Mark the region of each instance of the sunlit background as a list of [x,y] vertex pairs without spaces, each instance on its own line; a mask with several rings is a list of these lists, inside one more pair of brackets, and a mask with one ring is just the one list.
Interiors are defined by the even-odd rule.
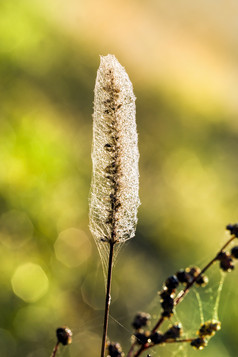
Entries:
[[[55,341],[55,328],[67,324],[74,332],[73,344],[67,348],[60,347],[59,356],[69,357],[84,356],[99,356],[103,314],[104,284],[100,260],[88,228],[88,194],[90,185],[93,91],[100,55],[115,54],[130,76],[137,99],[137,116],[140,156],[140,196],[142,204],[139,211],[139,222],[136,237],[127,244],[121,252],[114,270],[109,338],[121,342],[124,350],[128,350],[132,332],[131,321],[138,311],[150,312],[154,320],[160,315],[160,305],[157,293],[166,278],[180,268],[195,264],[202,266],[212,258],[228,237],[224,226],[238,220],[238,171],[237,167],[238,145],[238,20],[238,1],[190,0],[72,0],[64,1],[11,0],[0,2],[0,266],[0,357],[50,357]],[[222,329],[202,352],[196,352],[189,346],[185,348],[160,347],[151,352],[151,356],[176,356],[232,357],[237,356],[238,294],[238,271],[233,271],[225,280],[219,308]],[[195,294],[191,293],[190,301],[182,303],[174,320],[183,322],[186,336],[194,336],[200,325],[200,314]],[[212,317],[219,280],[218,267],[213,268],[210,277],[211,283],[202,296],[205,320]]]

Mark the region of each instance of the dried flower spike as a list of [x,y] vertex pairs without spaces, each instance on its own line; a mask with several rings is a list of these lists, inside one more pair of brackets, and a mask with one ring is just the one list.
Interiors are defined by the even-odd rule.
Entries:
[[113,55],[102,56],[96,79],[93,121],[93,133],[92,156],[93,170],[91,188],[89,220],[89,226],[96,243],[102,262],[106,286],[106,292],[101,357],[104,357],[108,324],[112,270],[113,263],[120,248],[123,243],[134,236],[137,220],[137,210],[140,202],[138,194],[139,184],[138,162],[139,158],[138,145],[135,116],[135,98],[132,85],[125,70]]
[[117,249],[124,242],[134,236],[137,220],[137,210],[140,203],[138,193],[139,182],[138,163],[139,158],[138,147],[138,141],[135,117],[135,97],[133,93],[133,87],[125,70],[113,55],[108,55],[101,58],[100,66],[97,73],[95,92],[93,122],[93,135],[92,156],[93,170],[91,187],[90,208],[89,220],[90,229],[94,237],[103,263],[104,273],[107,266],[109,245],[104,242],[116,242]]

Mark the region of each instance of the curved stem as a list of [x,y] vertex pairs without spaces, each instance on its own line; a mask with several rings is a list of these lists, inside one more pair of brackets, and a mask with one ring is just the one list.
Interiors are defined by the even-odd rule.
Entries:
[[105,353],[106,340],[107,336],[108,322],[110,305],[111,297],[110,293],[111,289],[112,269],[114,247],[115,241],[113,242],[109,241],[110,246],[109,257],[108,265],[107,284],[105,301],[104,320],[103,333],[101,351],[101,357],[104,357]]

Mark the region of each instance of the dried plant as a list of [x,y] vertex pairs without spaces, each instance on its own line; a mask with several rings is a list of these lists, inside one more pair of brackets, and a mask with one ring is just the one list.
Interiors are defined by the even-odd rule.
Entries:
[[132,85],[125,70],[113,55],[108,55],[101,58],[101,62],[97,74],[95,89],[94,109],[93,120],[93,134],[92,157],[93,168],[90,199],[90,211],[89,216],[90,224],[90,228],[98,248],[103,264],[104,271],[107,269],[108,261],[109,244],[104,243],[116,243],[116,251],[127,240],[131,238],[135,235],[135,229],[137,221],[137,211],[139,204],[138,188],[139,184],[138,163],[139,156],[138,149],[138,142],[135,117],[135,97],[133,93]]
[[137,220],[137,210],[140,202],[138,194],[139,186],[138,162],[139,158],[138,147],[138,141],[135,117],[135,98],[132,85],[125,70],[113,55],[108,55],[102,58],[97,74],[95,89],[93,124],[93,136],[92,155],[93,169],[90,200],[90,211],[89,216],[90,228],[96,243],[102,261],[105,279],[107,283],[103,339],[101,356],[104,356],[105,344],[106,339],[110,298],[111,274],[113,262],[122,244],[134,236]]
[[[113,263],[123,243],[134,236],[137,222],[137,210],[140,203],[138,192],[139,185],[138,162],[139,158],[135,117],[135,98],[132,85],[126,72],[113,55],[101,57],[101,62],[97,74],[95,93],[93,121],[93,138],[92,153],[93,169],[90,199],[90,228],[96,243],[102,262],[106,286],[106,291],[104,321],[101,353],[101,357],[105,356],[107,346],[107,357],[121,357],[125,356],[119,343],[110,342],[106,344],[110,301],[111,280]],[[146,313],[137,313],[132,323],[133,331],[131,345],[126,357],[137,357],[152,347],[175,343],[188,343],[197,350],[203,349],[207,344],[210,338],[220,329],[221,325],[216,312],[212,319],[201,323],[195,335],[188,337],[183,334],[182,326],[179,322],[171,323],[176,308],[194,286],[202,287],[209,283],[205,272],[218,261],[223,274],[234,270],[234,261],[238,259],[238,246],[233,246],[229,253],[225,249],[238,238],[238,224],[229,224],[226,228],[230,233],[230,238],[203,269],[193,266],[178,271],[166,279],[159,294],[161,312],[157,321],[152,328],[149,328],[150,315]],[[60,343],[64,345],[71,343],[72,332],[67,327],[57,329],[57,341],[51,357],[55,357]],[[215,307],[218,306],[222,284],[220,284],[217,294]],[[170,320],[170,326],[164,326],[164,322]]]

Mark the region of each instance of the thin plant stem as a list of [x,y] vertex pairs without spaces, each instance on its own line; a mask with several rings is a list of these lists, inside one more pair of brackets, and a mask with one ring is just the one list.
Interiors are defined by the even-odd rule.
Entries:
[[[160,318],[154,327],[152,328],[151,333],[154,333],[159,327],[163,322],[164,321],[164,317],[160,317]],[[127,357],[131,357],[135,346],[136,344],[137,343],[133,343],[127,355]],[[145,344],[144,346],[140,346],[142,347],[136,352],[135,356],[139,356],[141,352],[142,352],[147,348]]]
[[195,339],[193,338],[188,338],[186,339],[181,339],[167,340],[166,343],[190,343]]
[[[175,343],[190,343],[195,339],[193,338],[188,338],[184,339],[180,339],[166,340],[165,344],[170,343],[168,344]],[[135,353],[134,357],[138,357],[141,353],[148,349],[152,347],[154,347],[149,344],[147,344],[145,345],[140,347],[140,349]],[[129,354],[128,355],[129,357]]]
[[127,357],[131,357],[133,353],[134,349],[136,345],[136,342],[134,342],[131,346],[129,351],[128,352]]
[[165,318],[164,318],[162,315],[156,324],[151,331],[152,333],[156,332],[156,331],[160,326],[163,322]]
[[113,257],[115,241],[109,241],[110,246],[109,257],[108,265],[107,282],[106,294],[105,301],[104,320],[103,333],[101,351],[101,357],[104,357],[105,353],[106,341],[107,337],[108,321],[109,317],[109,313],[111,298],[110,292],[111,290],[112,270],[113,261]]
[[58,350],[59,345],[59,341],[58,341],[55,346],[52,353],[51,357],[55,357]]
[[[193,338],[188,338],[190,339],[183,339],[175,340],[177,339],[170,340],[166,340],[166,344],[168,343],[172,344],[170,343],[191,343],[193,340]],[[148,344],[147,344],[143,346],[141,346],[141,347],[136,353],[134,356],[135,357],[137,357],[143,352],[147,349],[151,348],[152,346]]]
[[134,357],[138,357],[141,353],[150,347],[149,344],[147,344],[142,346],[141,346],[139,350],[135,353]]

